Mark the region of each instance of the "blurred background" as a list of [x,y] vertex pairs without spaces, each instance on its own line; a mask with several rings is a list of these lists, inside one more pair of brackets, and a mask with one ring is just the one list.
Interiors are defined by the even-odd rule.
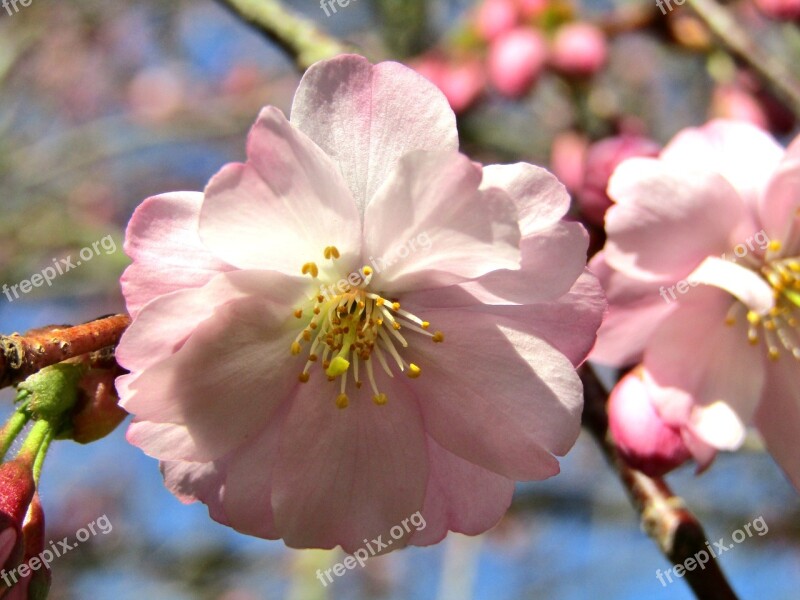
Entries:
[[[18,298],[0,295],[0,332],[9,333],[53,323],[77,323],[124,310],[117,280],[128,262],[122,250],[125,225],[135,207],[147,196],[174,190],[200,190],[223,164],[244,159],[245,134],[262,106],[272,103],[287,113],[300,75],[283,52],[211,0],[104,2],[97,0],[33,0],[31,6],[0,10],[0,283],[11,285],[103,239],[108,241],[65,275]],[[58,540],[106,514],[114,529],[91,538],[54,563],[51,599],[216,599],[465,599],[693,598],[682,580],[662,587],[655,573],[671,566],[639,528],[637,516],[590,438],[583,435],[554,480],[519,487],[511,511],[495,529],[475,539],[452,534],[437,547],[408,549],[374,559],[323,588],[314,573],[343,559],[339,552],[289,550],[281,543],[245,537],[211,521],[203,505],[184,506],[163,488],[157,463],[124,441],[124,426],[90,447],[64,441],[54,444],[44,469],[41,492],[47,520],[47,539]],[[573,214],[592,228],[595,246],[601,245],[605,180],[623,156],[654,153],[678,130],[717,116],[750,120],[786,142],[797,129],[793,114],[749,70],[714,43],[709,32],[686,5],[657,5],[654,1],[494,1],[354,0],[329,15],[313,0],[285,4],[374,60],[391,59],[409,63],[440,86],[457,112],[463,150],[481,162],[527,161],[549,167],[567,184],[575,200]],[[701,519],[712,543],[762,516],[770,531],[748,539],[721,557],[721,565],[742,598],[796,599],[800,583],[800,502],[778,468],[758,448],[719,457],[712,469],[697,478],[687,466],[667,478]],[[726,5],[756,41],[794,68],[800,68],[800,37],[795,14],[768,1],[739,0]],[[1,395],[3,415],[11,411],[8,389]]]

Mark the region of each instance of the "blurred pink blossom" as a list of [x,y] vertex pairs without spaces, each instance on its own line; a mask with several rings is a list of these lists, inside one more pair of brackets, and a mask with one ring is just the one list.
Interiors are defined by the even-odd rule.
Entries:
[[526,164],[484,167],[459,154],[454,115],[440,91],[418,74],[396,63],[371,64],[352,54],[316,64],[307,71],[295,95],[290,122],[273,107],[263,109],[247,140],[247,164],[226,164],[201,193],[180,192],[149,198],[136,211],[127,229],[126,250],[133,259],[121,282],[133,321],[116,351],[119,362],[132,372],[116,381],[123,406],[135,416],[127,439],[162,462],[166,485],[184,502],[205,501],[213,518],[247,534],[282,540],[292,547],[342,547],[350,553],[420,511],[427,524],[424,529],[405,529],[392,548],[437,543],[450,530],[475,535],[496,524],[509,505],[516,480],[539,480],[559,472],[555,456],[568,452],[579,432],[582,392],[574,368],[588,353],[605,306],[597,281],[585,271],[586,233],[581,225],[562,221],[570,202],[562,185],[545,170]]
[[515,0],[484,0],[478,8],[475,17],[475,25],[478,33],[485,41],[493,41],[499,36],[515,27],[519,19],[519,10]]
[[637,156],[657,156],[660,150],[659,144],[645,137],[625,134],[601,140],[592,144],[587,151],[583,181],[577,196],[579,205],[583,214],[589,222],[602,227],[605,213],[612,203],[606,192],[608,182],[615,168],[625,159]]
[[585,172],[586,155],[589,144],[588,139],[582,134],[571,131],[565,131],[556,135],[551,146],[550,167],[561,182],[572,192],[577,192],[583,184]]
[[711,101],[710,111],[712,117],[736,120],[749,122],[762,129],[768,129],[769,121],[767,114],[758,101],[753,95],[735,85],[720,85],[715,88]]
[[779,20],[794,20],[800,18],[800,0],[755,0],[756,6],[768,17]]
[[700,128],[681,131],[656,158],[633,158],[622,163],[613,174],[608,191],[615,202],[606,215],[607,244],[590,264],[608,292],[610,308],[592,356],[595,361],[618,366],[643,361],[647,391],[661,418],[719,450],[734,450],[742,444],[748,424],[756,424],[770,451],[796,487],[800,487],[800,458],[791,442],[800,434],[800,217],[800,194],[800,138],[785,151],[770,135],[748,123],[719,120]]
[[455,114],[461,114],[473,105],[485,87],[485,80],[484,69],[478,59],[448,60],[432,54],[421,58],[412,65],[415,70],[435,84],[444,94]]
[[541,34],[536,30],[526,27],[519,27],[501,35],[491,44],[488,57],[488,75],[493,86],[502,94],[511,98],[517,98],[526,94],[535,82],[544,68],[547,58],[547,46]]
[[607,59],[608,50],[605,34],[597,27],[588,23],[577,22],[564,25],[557,30],[551,46],[551,64],[557,69],[569,75],[586,76],[594,74],[603,67]]

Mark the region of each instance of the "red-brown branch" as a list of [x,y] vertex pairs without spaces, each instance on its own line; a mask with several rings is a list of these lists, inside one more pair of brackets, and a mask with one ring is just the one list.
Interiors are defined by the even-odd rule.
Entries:
[[75,326],[50,326],[29,331],[23,335],[0,336],[0,388],[20,382],[30,375],[45,367],[68,359],[116,345],[124,331],[130,323],[130,318],[126,315],[113,315]]

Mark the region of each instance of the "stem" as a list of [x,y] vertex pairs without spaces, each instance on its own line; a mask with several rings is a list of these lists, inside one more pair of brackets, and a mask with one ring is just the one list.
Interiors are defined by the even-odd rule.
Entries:
[[17,410],[9,419],[0,431],[0,463],[4,460],[9,449],[20,433],[24,428],[30,418],[26,412]]
[[30,331],[24,335],[0,336],[0,388],[17,383],[43,368],[67,359],[103,349],[117,344],[122,334],[130,323],[130,318],[126,315],[114,315],[72,327],[66,326],[54,326]]
[[[584,399],[583,426],[592,434],[610,465],[617,473],[632,502],[639,512],[643,528],[654,541],[671,564],[679,564],[701,551],[708,553],[705,543],[708,538],[696,516],[688,509],[683,499],[675,495],[662,478],[652,478],[628,466],[620,456],[608,430],[608,420],[606,409],[608,395],[592,369],[587,364],[579,370],[584,387]],[[726,579],[716,559],[712,558],[702,570],[685,571],[685,579],[697,598],[703,600],[737,600],[737,596]]]
[[216,0],[235,15],[277,44],[293,59],[298,69],[303,71],[317,61],[348,52],[347,46],[317,28],[313,23],[287,9],[277,0]]
[[795,74],[776,56],[765,51],[752,40],[745,29],[739,25],[726,9],[720,6],[713,0],[686,0],[699,17],[730,51],[753,69],[791,109],[800,118],[800,85]]
[[33,473],[34,481],[38,487],[41,472],[46,455],[54,436],[54,427],[48,427],[45,435],[41,442],[33,467]]
[[30,456],[34,461],[34,465],[38,460],[39,453],[43,444],[48,437],[52,437],[52,425],[47,421],[42,419],[34,422],[33,426],[30,430],[17,456]]

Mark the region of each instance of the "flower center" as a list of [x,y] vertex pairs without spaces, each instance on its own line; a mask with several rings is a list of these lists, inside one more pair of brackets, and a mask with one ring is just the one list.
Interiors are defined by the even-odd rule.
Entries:
[[[787,352],[800,361],[800,334],[798,312],[800,305],[800,259],[793,257],[767,260],[759,266],[753,265],[772,288],[775,301],[774,305],[765,316],[751,310],[746,311],[746,317],[749,325],[747,337],[750,345],[757,345],[763,340],[765,344],[768,358],[777,361],[783,352]],[[744,312],[744,305],[738,301],[729,311],[726,322],[732,326],[736,321],[737,313]],[[781,250],[781,242],[772,239],[768,247],[767,257]]]
[[[362,375],[364,372],[373,392],[372,400],[377,405],[385,405],[388,400],[386,393],[380,391],[376,382],[372,357],[376,358],[380,366],[389,377],[394,377],[393,366],[413,380],[421,375],[420,367],[403,359],[401,351],[410,344],[403,332],[426,336],[436,343],[445,341],[442,331],[429,332],[430,324],[402,308],[397,300],[390,300],[368,289],[374,271],[371,267],[366,266],[331,285],[320,285],[320,293],[295,310],[293,316],[306,322],[305,326],[291,345],[291,355],[300,355],[304,350],[304,344],[308,344],[308,354],[305,366],[297,379],[306,384],[310,379],[313,366],[319,363],[328,381],[333,382],[339,377],[339,391],[335,401],[337,407],[346,408],[349,403],[347,388],[350,373],[357,391],[363,387]],[[310,262],[302,266],[302,273],[318,280],[320,270],[316,263]],[[324,249],[324,258],[334,261],[340,257],[338,249],[332,245]]]

